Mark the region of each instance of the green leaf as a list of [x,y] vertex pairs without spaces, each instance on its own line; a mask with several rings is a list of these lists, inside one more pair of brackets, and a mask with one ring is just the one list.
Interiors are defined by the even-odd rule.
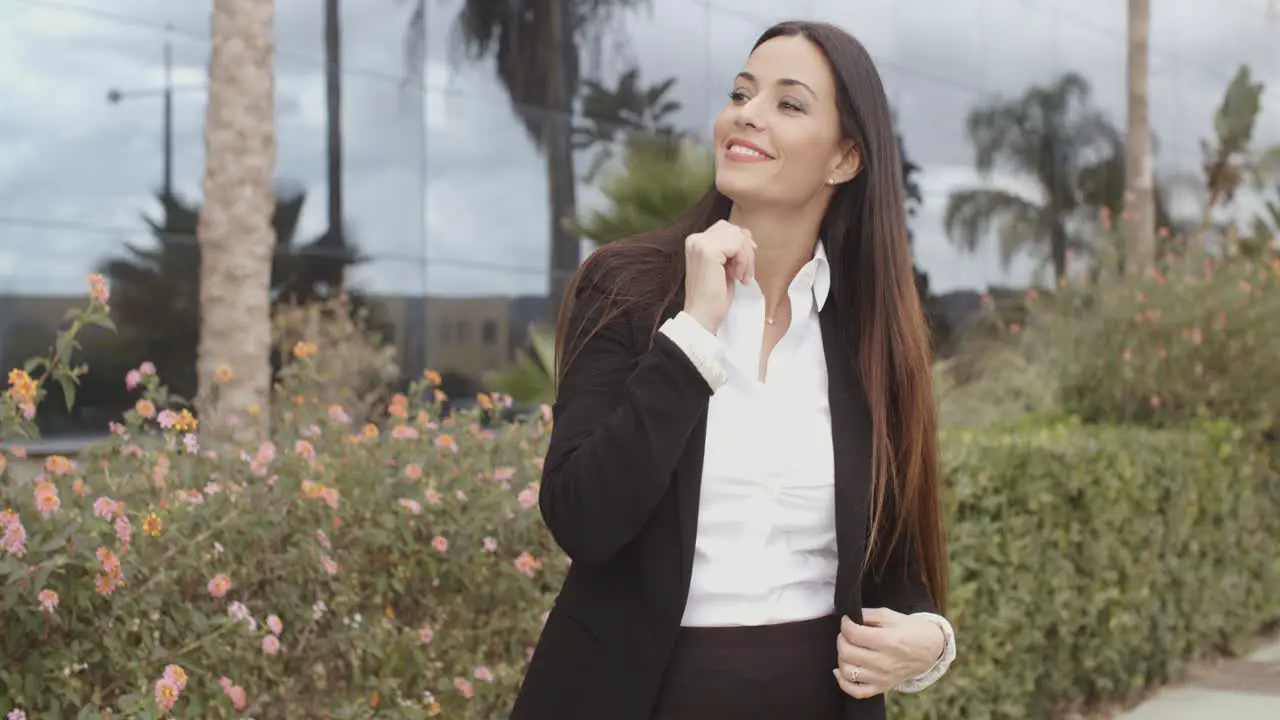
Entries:
[[76,394],[76,383],[75,378],[69,375],[61,374],[57,377],[65,397],[67,410],[69,411],[73,410]]
[[88,323],[108,330],[114,332],[118,331],[114,323],[110,317],[104,314],[94,314],[85,318]]

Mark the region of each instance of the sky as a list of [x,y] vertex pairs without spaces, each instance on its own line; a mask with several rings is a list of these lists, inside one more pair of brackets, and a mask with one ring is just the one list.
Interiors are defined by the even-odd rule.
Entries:
[[[90,0],[2,0],[0,9],[0,294],[80,292],[87,272],[128,243],[149,244],[141,216],[155,211],[152,194],[160,179],[162,47],[170,38],[175,58],[175,179],[180,192],[198,199],[202,165],[203,86],[208,55],[208,2],[113,0],[110,12]],[[546,292],[547,216],[544,161],[518,122],[489,62],[468,63],[449,53],[449,31],[459,0],[430,0],[424,93],[406,80],[403,45],[409,8],[406,0],[345,2],[343,27],[345,180],[348,221],[358,245],[372,260],[356,272],[356,283],[375,294],[515,295]],[[810,0],[789,4],[788,16],[836,21],[860,38],[876,58],[910,156],[920,167],[924,204],[914,222],[917,258],[938,291],[1027,283],[1035,263],[1027,258],[1003,269],[991,244],[971,256],[952,247],[941,224],[950,191],[988,182],[1031,194],[1036,191],[1023,177],[978,177],[964,127],[966,113],[986,100],[1013,97],[1070,69],[1091,80],[1095,104],[1122,128],[1125,97],[1124,0]],[[1269,88],[1258,133],[1260,143],[1280,142],[1280,47],[1280,3],[1269,0],[1161,0],[1152,7],[1152,120],[1159,143],[1158,172],[1170,177],[1197,173],[1200,139],[1211,133],[1212,113],[1234,71],[1245,62]],[[776,0],[651,0],[648,8],[623,15],[584,64],[585,73],[609,81],[634,64],[648,83],[676,76],[677,127],[705,135],[756,35],[780,16]],[[326,225],[321,3],[310,0],[277,0],[277,178],[309,192],[299,239],[315,237]],[[581,183],[578,196],[583,211],[601,202],[598,190]],[[123,103],[109,104],[105,96],[113,87],[127,92]]]

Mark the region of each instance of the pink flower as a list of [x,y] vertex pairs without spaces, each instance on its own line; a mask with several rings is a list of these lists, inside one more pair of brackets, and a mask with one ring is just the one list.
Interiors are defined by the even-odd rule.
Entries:
[[314,447],[308,440],[299,440],[295,442],[295,453],[299,455],[310,462],[314,462],[315,458],[315,452]]
[[417,515],[421,513],[422,507],[418,501],[408,498],[401,498],[398,502],[403,507],[410,511],[412,514]]
[[173,708],[180,694],[180,690],[173,681],[165,678],[158,679],[154,686],[154,694],[157,705],[162,712],[167,712]]
[[496,551],[498,544],[497,540],[490,536],[488,536],[483,539],[483,549],[487,552],[492,553]]
[[419,480],[422,476],[422,472],[419,465],[412,463],[405,465],[403,472],[405,477],[411,480]]
[[231,580],[227,574],[223,573],[218,573],[208,582],[208,592],[215,599],[224,597],[232,587]]
[[328,407],[328,416],[332,422],[344,424],[350,422],[350,417],[341,406],[335,404]]
[[484,666],[480,666],[475,669],[473,674],[476,679],[489,683],[493,683],[495,679],[494,675],[490,668]]
[[176,423],[178,416],[175,412],[169,409],[161,410],[157,418],[157,422],[162,428],[169,429],[173,428]]
[[104,496],[98,498],[93,505],[93,511],[95,515],[110,521],[120,510],[118,502],[108,497]]
[[460,677],[455,677],[453,682],[454,686],[464,698],[471,699],[474,695],[474,690],[472,684],[464,678]]
[[175,664],[169,664],[163,669],[162,678],[171,682],[177,687],[179,691],[184,690],[187,684],[187,674],[183,668]]
[[424,492],[424,498],[429,505],[438,505],[442,499],[442,495],[434,489],[430,488]]
[[432,547],[441,553],[447,552],[449,545],[448,541],[444,536],[437,535],[431,540]]
[[278,636],[282,633],[283,627],[282,622],[277,615],[271,614],[266,620],[266,624],[269,630],[274,634]]
[[35,502],[38,510],[43,517],[49,517],[56,513],[60,508],[60,500],[58,496],[57,490],[53,483],[46,481],[41,481],[36,484],[34,491]]
[[541,563],[529,553],[524,551],[515,559],[514,564],[517,570],[528,577],[532,578],[537,571],[541,569]]
[[149,361],[145,361],[139,365],[138,370],[143,376],[148,376],[156,374],[156,369],[153,363]]
[[418,430],[408,425],[399,425],[394,428],[391,434],[393,439],[409,440],[418,439],[420,436]]
[[331,576],[336,575],[340,569],[339,565],[330,557],[326,554],[321,554],[321,560],[322,564],[327,574]]
[[224,693],[232,703],[236,710],[244,710],[247,700],[246,693],[243,687],[233,684],[231,680],[223,675],[219,680],[219,685]]
[[139,386],[142,382],[142,375],[139,370],[134,369],[129,371],[126,375],[125,379],[126,389],[132,390]]
[[11,510],[0,511],[0,529],[3,533],[0,537],[0,546],[9,554],[20,558],[25,556],[26,552],[25,542],[27,537],[25,528],[16,514]]
[[263,637],[261,644],[263,652],[269,655],[276,655],[280,650],[280,642],[277,636],[273,634],[270,634]]
[[507,481],[514,477],[516,470],[514,467],[508,466],[495,468],[494,473],[494,478],[499,481]]
[[539,493],[539,489],[537,483],[530,483],[526,488],[519,493],[518,497],[518,501],[521,507],[526,510],[530,510],[538,505]]
[[24,711],[20,709],[15,709],[6,714],[6,720],[28,720],[28,717]]
[[114,521],[114,530],[119,540],[126,545],[130,542],[132,529],[131,522],[127,516],[122,514]]
[[38,594],[38,600],[45,612],[52,614],[59,603],[59,597],[57,593],[50,589],[43,589]]

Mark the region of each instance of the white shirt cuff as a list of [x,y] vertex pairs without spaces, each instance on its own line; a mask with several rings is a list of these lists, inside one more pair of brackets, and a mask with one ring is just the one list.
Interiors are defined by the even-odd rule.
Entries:
[[925,618],[935,623],[943,631],[945,638],[944,648],[942,654],[932,668],[918,676],[902,683],[894,689],[899,692],[908,693],[917,693],[927,688],[933,684],[945,674],[956,657],[957,653],[954,632],[951,624],[947,619],[939,615],[931,613],[915,613],[914,616]]
[[665,321],[658,331],[663,334],[683,351],[714,392],[725,385],[729,379],[728,374],[720,360],[720,344],[718,338],[690,315],[682,311],[675,316]]

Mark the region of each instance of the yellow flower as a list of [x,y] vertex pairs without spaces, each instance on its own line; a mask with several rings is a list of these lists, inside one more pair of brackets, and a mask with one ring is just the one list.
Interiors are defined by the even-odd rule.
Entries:
[[7,376],[10,387],[8,391],[9,395],[19,402],[30,403],[36,399],[37,389],[37,384],[24,369],[12,369]]
[[428,704],[427,708],[428,716],[433,717],[438,716],[441,712],[441,706],[438,701],[433,701]]
[[148,535],[154,537],[158,536],[161,532],[163,524],[160,518],[153,512],[148,515],[145,519],[142,526],[143,531]]
[[225,364],[218,367],[215,373],[215,380],[219,383],[225,383],[229,381],[233,378],[233,372],[231,368]]
[[197,420],[188,409],[183,409],[178,413],[173,425],[173,429],[180,432],[189,432],[195,430],[198,424]]
[[371,423],[367,423],[364,427],[362,431],[363,436],[367,439],[374,439],[378,437],[379,433],[377,426]]

